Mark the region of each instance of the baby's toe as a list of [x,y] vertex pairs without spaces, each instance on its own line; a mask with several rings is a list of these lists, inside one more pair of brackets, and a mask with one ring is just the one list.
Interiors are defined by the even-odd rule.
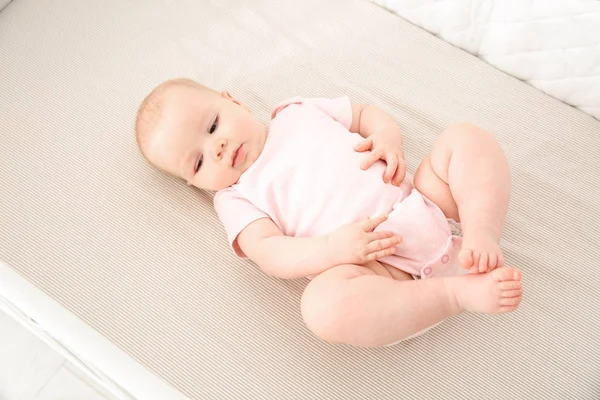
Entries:
[[499,288],[506,287],[511,290],[511,285],[515,285],[509,281],[514,281],[520,283],[521,277],[521,273],[518,269],[509,267],[503,268],[498,268],[490,273],[493,279],[500,283]]
[[497,266],[498,257],[497,254],[493,253],[492,252],[489,256],[488,266],[489,270],[492,270],[496,268]]
[[470,249],[466,248],[462,248],[460,252],[459,251],[458,259],[460,264],[463,268],[471,270],[472,269],[474,264],[473,261],[472,251]]
[[476,274],[480,273],[479,272],[479,267],[480,253],[474,250],[472,251],[471,252],[473,261],[471,266],[469,269],[470,272]]
[[481,256],[481,253],[475,250],[471,253],[473,254],[473,258],[474,266],[476,266],[478,268]]
[[500,303],[499,301],[500,306],[518,306],[521,301],[521,297],[514,297],[512,298],[504,298],[500,299]]
[[515,289],[513,290],[505,290],[501,291],[500,297],[505,298],[509,298],[518,297],[522,295],[522,289]]
[[508,291],[520,289],[522,288],[522,284],[520,280],[503,280],[505,281],[500,281],[498,284],[499,289],[503,291]]
[[482,273],[486,272],[488,269],[488,253],[481,253],[479,259],[479,272]]
[[497,255],[497,267],[499,268],[504,266],[504,260],[503,253],[500,251]]

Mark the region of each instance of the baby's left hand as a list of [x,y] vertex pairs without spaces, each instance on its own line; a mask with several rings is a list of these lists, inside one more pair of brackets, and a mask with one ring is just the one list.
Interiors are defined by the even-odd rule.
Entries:
[[356,145],[353,150],[360,152],[371,150],[370,154],[360,166],[364,171],[374,164],[377,160],[382,159],[387,163],[387,167],[383,177],[384,182],[399,186],[405,177],[406,171],[406,165],[405,163],[401,137],[395,132],[387,132],[384,131],[373,134]]

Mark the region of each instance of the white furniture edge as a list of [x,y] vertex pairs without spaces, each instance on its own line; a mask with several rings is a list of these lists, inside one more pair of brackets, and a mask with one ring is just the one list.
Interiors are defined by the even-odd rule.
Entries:
[[91,327],[21,276],[6,264],[0,261],[0,308],[68,360],[77,366],[96,382],[119,399],[158,399],[162,400],[169,399],[177,400],[188,398],[148,370]]

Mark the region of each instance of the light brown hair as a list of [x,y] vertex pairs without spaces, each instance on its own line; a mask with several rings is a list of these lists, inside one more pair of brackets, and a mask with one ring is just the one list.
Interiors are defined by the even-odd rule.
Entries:
[[195,88],[202,90],[213,90],[204,86],[193,80],[186,78],[176,78],[164,82],[160,84],[147,95],[142,102],[138,110],[135,125],[136,141],[141,152],[148,161],[152,163],[147,154],[147,148],[155,129],[163,115],[166,94],[171,88],[179,86],[185,86]]

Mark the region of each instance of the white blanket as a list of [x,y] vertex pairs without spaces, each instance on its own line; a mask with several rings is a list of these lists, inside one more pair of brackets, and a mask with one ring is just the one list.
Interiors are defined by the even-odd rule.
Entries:
[[600,119],[600,1],[593,0],[380,0],[371,0],[376,3],[449,42],[479,57],[498,68],[529,83],[548,94]]

